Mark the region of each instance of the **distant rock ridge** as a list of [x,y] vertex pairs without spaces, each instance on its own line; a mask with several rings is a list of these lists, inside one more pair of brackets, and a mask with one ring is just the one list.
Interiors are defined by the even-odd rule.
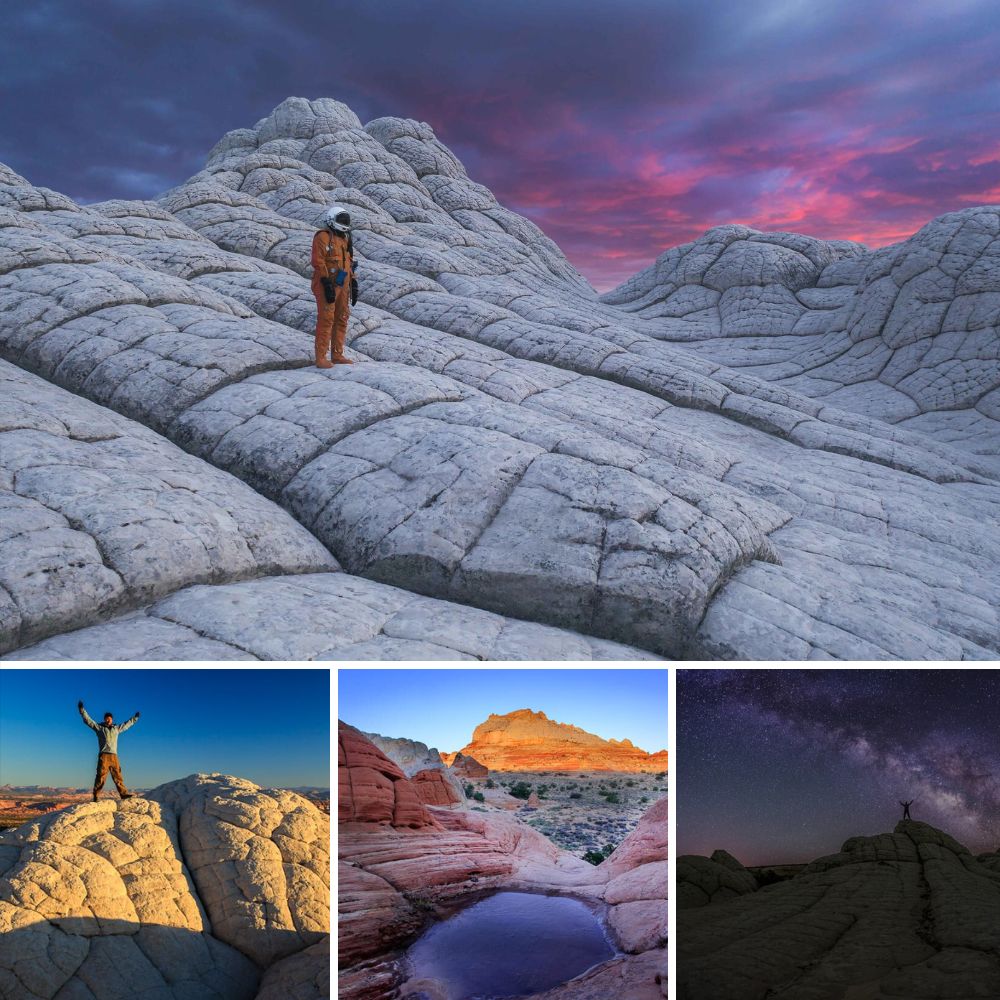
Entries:
[[290,791],[261,788],[245,779],[221,774],[197,774],[159,786],[141,797],[76,804],[0,833],[0,997],[7,1000],[120,1000],[125,996],[186,1000],[320,1000],[329,981],[329,818],[306,799]]
[[658,772],[667,769],[667,751],[651,754],[634,746],[629,739],[604,739],[577,726],[551,720],[542,712],[525,708],[501,715],[492,714],[474,730],[471,742],[460,751],[461,755],[470,756],[491,770],[510,771],[550,770],[557,771],[591,770],[633,772]]
[[920,821],[900,821],[891,833],[849,838],[838,853],[816,859],[797,874],[759,889],[755,877],[723,850],[708,858],[689,856],[678,857],[678,1000],[758,1000],[763,997],[849,997],[862,981],[865,996],[910,998],[1000,996],[1000,853],[973,856],[966,847],[946,833]]
[[[439,751],[421,742],[404,738],[394,738],[366,732],[362,734],[399,766],[408,777],[414,780],[414,786],[422,801],[429,805],[445,806],[464,803],[464,794],[459,777],[446,766]],[[439,777],[435,777],[431,772],[438,772]]]

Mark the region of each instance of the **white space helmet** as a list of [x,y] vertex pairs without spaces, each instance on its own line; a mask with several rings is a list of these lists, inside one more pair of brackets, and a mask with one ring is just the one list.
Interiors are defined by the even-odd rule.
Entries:
[[344,206],[335,204],[329,207],[324,216],[324,225],[328,228],[336,232],[345,233],[350,230],[351,222],[350,214]]

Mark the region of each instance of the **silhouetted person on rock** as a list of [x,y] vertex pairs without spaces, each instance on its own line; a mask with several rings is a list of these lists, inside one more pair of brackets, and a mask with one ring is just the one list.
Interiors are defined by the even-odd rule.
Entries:
[[114,725],[112,713],[105,713],[101,724],[95,723],[87,713],[82,700],[78,702],[78,710],[85,724],[96,732],[99,746],[99,752],[93,794],[93,801],[98,801],[98,796],[106,781],[109,771],[121,799],[124,800],[133,797],[124,784],[117,753],[117,742],[119,734],[132,727],[141,715],[138,711],[127,721],[118,725]]
[[910,806],[912,805],[914,800],[911,800],[907,802],[900,801],[899,805],[900,804],[903,808],[903,820],[911,820],[910,810]]

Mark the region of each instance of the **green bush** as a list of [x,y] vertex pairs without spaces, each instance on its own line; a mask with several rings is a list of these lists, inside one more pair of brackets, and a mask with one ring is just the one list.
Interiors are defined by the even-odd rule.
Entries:
[[581,799],[582,797],[581,793],[577,792],[572,792],[569,796],[570,799]]
[[496,785],[492,778],[488,778],[485,783],[485,787],[489,789],[495,789]]
[[472,798],[475,790],[473,784],[469,783],[464,786],[464,793],[467,798]]
[[605,801],[609,804],[620,804],[620,798],[617,792],[605,792],[604,795]]
[[476,791],[473,796],[474,800],[481,802],[481,803],[485,801],[485,797],[483,793]]
[[509,794],[514,797],[519,799],[526,800],[529,798],[532,786],[522,781],[520,781],[510,787]]
[[584,860],[595,866],[600,865],[605,860],[605,856],[599,851],[588,850],[583,856]]

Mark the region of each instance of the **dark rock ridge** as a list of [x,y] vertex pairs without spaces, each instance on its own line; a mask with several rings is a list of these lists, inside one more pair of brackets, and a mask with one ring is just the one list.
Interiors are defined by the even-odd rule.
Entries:
[[949,835],[919,821],[902,821],[891,834],[850,838],[837,854],[817,859],[792,878],[758,889],[751,873],[723,851],[709,859],[690,856],[678,858],[678,1000],[763,1000],[767,998],[838,1000],[856,996],[922,998],[1000,996],[1000,854],[973,855]]
[[[974,209],[938,220],[898,247],[877,251],[731,227],[713,231],[602,301],[536,226],[499,205],[422,123],[389,117],[362,124],[343,103],[290,98],[252,127],[229,132],[210,153],[204,170],[155,201],[81,205],[0,167],[0,457],[0,648],[81,659],[101,646],[159,658],[312,656],[606,658],[644,655],[746,658],[994,658],[1000,650],[1000,491],[996,453],[997,209]],[[347,203],[354,218],[362,292],[348,336],[353,356],[380,362],[325,373],[311,367],[310,235],[330,201]],[[345,588],[370,610],[357,631],[335,614],[323,615],[326,642],[317,641],[291,573],[331,579],[307,588],[324,596]],[[233,595],[254,610],[254,627],[226,615]],[[709,348],[697,331],[717,313],[722,334]],[[747,369],[750,348],[767,363]]]

